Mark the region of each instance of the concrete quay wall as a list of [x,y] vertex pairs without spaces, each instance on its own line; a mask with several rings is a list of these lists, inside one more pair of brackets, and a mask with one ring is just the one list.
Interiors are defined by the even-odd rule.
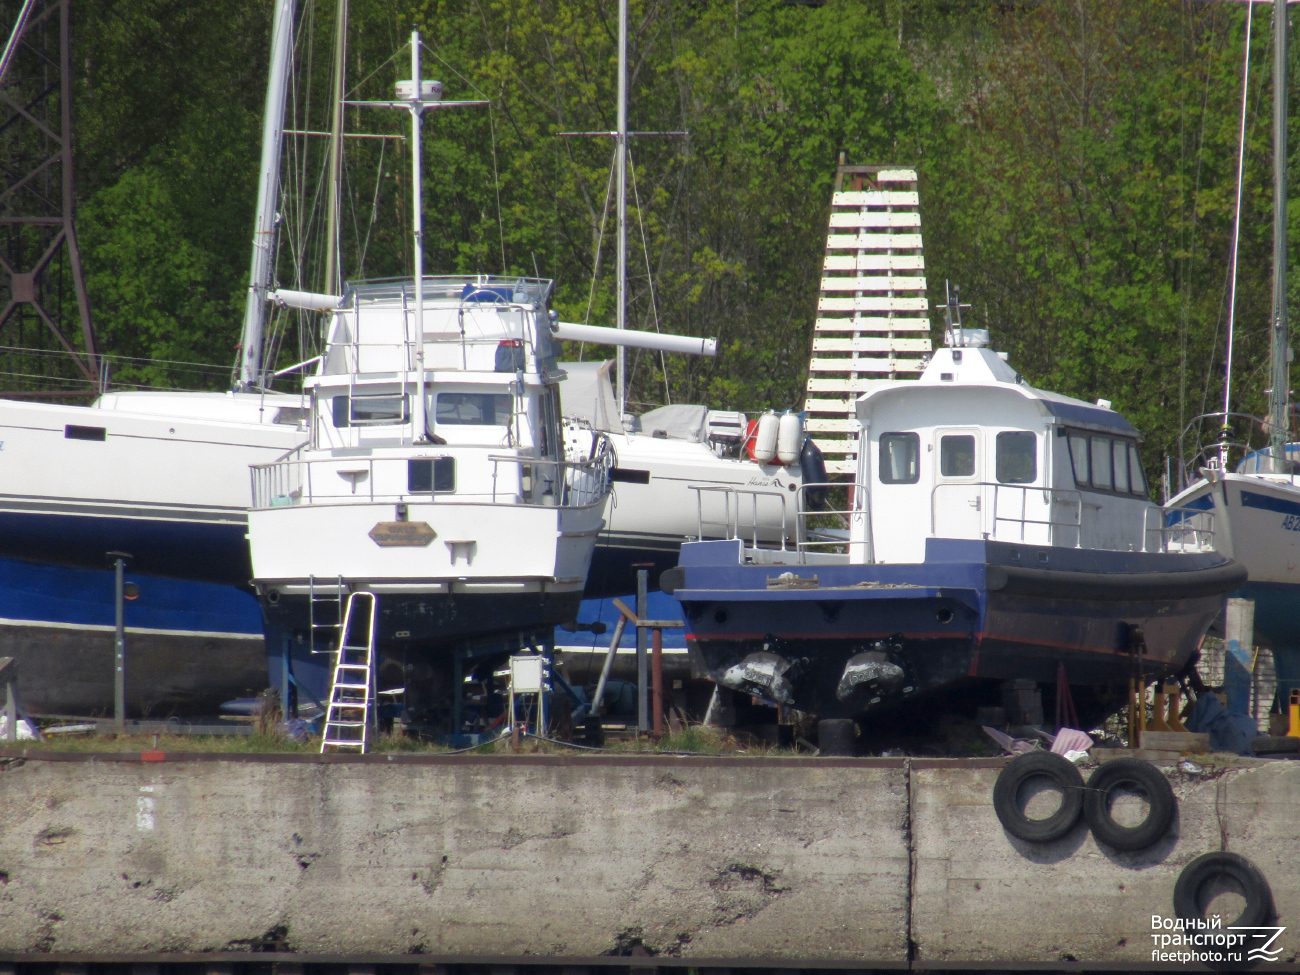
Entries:
[[1151,915],[1172,915],[1172,890],[1180,869],[1201,853],[1225,848],[1248,856],[1269,878],[1282,926],[1280,970],[1294,969],[1300,942],[1300,762],[1262,762],[1196,776],[1170,770],[1180,810],[1171,833],[1150,850],[1126,855],[1098,845],[1083,823],[1052,844],[1026,844],[1007,835],[992,812],[991,791],[1001,762],[635,757],[370,756],[357,758],[173,756],[156,763],[134,756],[65,756],[0,752],[0,957],[273,951],[317,955],[390,955],[548,962],[647,952],[669,964],[818,963],[853,968],[1085,964],[1135,968],[1151,965]]
[[0,952],[112,953],[225,951],[256,947],[316,954],[347,953],[585,957],[648,950],[701,958],[758,957],[907,960],[906,769],[765,761],[558,759],[497,760],[468,757],[431,762],[9,762],[0,784]]

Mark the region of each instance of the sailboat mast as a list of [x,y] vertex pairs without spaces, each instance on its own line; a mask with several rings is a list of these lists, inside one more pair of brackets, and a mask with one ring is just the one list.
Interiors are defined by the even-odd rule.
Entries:
[[423,100],[423,88],[420,65],[420,36],[418,31],[411,32],[412,105],[412,175],[415,333],[416,399],[413,412],[414,427],[412,440],[416,443],[427,443],[426,388],[424,346],[424,307],[423,286],[424,268],[422,202],[422,166],[421,143]]
[[250,279],[241,341],[240,366],[236,389],[247,390],[260,382],[262,346],[268,292],[274,268],[274,238],[279,191],[280,161],[285,104],[292,51],[291,42],[296,0],[277,0],[273,20],[271,59],[265,110],[256,217],[253,240]]
[[346,57],[346,32],[349,8],[348,0],[338,0],[333,69],[333,84],[329,152],[326,248],[323,292],[329,294],[341,294],[339,214],[341,199],[341,171],[344,80]]
[[[626,205],[627,179],[627,115],[628,93],[627,88],[628,0],[619,0],[618,69],[618,91],[616,147],[617,193],[617,260],[616,325],[618,329],[626,329],[627,246]],[[617,351],[617,398],[620,416],[626,412],[626,348],[620,345]]]
[[1287,17],[1286,0],[1274,0],[1274,170],[1275,192],[1274,221],[1274,269],[1271,342],[1270,440],[1273,459],[1272,469],[1278,473],[1286,470],[1286,445],[1289,438],[1289,419],[1288,415],[1290,354],[1287,315],[1287,81]]
[[1220,439],[1219,460],[1220,468],[1226,471],[1228,464],[1228,444],[1230,432],[1232,377],[1235,337],[1235,311],[1239,265],[1240,225],[1244,176],[1245,145],[1248,104],[1250,61],[1250,50],[1253,22],[1253,4],[1247,4],[1242,77],[1242,94],[1239,124],[1239,139],[1231,250],[1231,271],[1225,358],[1225,379],[1223,401],[1223,418]]

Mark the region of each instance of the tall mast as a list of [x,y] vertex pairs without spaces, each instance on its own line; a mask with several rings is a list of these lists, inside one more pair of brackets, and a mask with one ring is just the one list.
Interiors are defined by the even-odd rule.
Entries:
[[410,40],[412,77],[410,81],[399,81],[397,85],[397,99],[392,101],[347,101],[342,104],[408,111],[411,117],[414,296],[416,399],[412,413],[414,429],[413,441],[419,443],[428,441],[425,398],[426,382],[424,367],[424,313],[423,282],[424,273],[422,197],[422,148],[421,144],[422,116],[425,110],[488,105],[486,101],[468,100],[442,101],[442,83],[435,80],[424,82],[421,78],[420,54],[421,46],[419,31],[413,29]]
[[1287,313],[1287,133],[1287,17],[1286,0],[1274,0],[1274,172],[1275,192],[1274,225],[1274,272],[1270,353],[1271,357],[1270,437],[1273,460],[1272,469],[1276,472],[1286,471],[1286,445],[1289,438],[1288,400],[1289,396],[1289,343]]
[[1239,140],[1234,212],[1232,228],[1230,292],[1228,306],[1227,335],[1225,358],[1225,380],[1223,402],[1223,420],[1220,438],[1219,461],[1220,468],[1226,471],[1228,466],[1228,444],[1230,432],[1230,421],[1235,329],[1235,311],[1238,277],[1238,264],[1244,171],[1245,148],[1249,84],[1250,50],[1253,21],[1253,4],[1247,3],[1243,66],[1243,81],[1239,129]]
[[412,31],[410,43],[413,87],[411,117],[412,125],[412,183],[415,319],[416,401],[413,412],[414,425],[413,442],[420,443],[428,440],[425,397],[426,387],[424,364],[424,315],[423,282],[424,270],[422,204],[422,165],[421,144],[423,88],[420,69],[420,37],[418,31]]
[[345,74],[348,9],[348,0],[338,0],[334,53],[329,160],[325,269],[323,290],[329,294],[341,294],[339,212],[341,201],[341,181],[340,177],[342,148],[343,105]]
[[[626,329],[627,245],[626,208],[627,174],[627,106],[628,102],[627,81],[627,41],[628,0],[619,0],[618,71],[618,93],[616,147],[617,193],[617,287],[616,304],[617,308],[616,327]],[[617,398],[620,417],[626,412],[626,349],[620,345],[617,352]]]
[[296,0],[276,0],[273,24],[270,69],[265,110],[256,218],[253,240],[250,279],[241,343],[240,366],[236,389],[247,390],[259,382],[262,365],[261,360],[267,296],[273,272],[274,237],[279,189],[280,161],[285,103],[292,50],[291,40]]

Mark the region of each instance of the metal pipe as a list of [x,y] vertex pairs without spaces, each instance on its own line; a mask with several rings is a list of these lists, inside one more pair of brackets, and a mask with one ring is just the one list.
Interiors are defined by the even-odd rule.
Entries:
[[336,18],[329,156],[328,195],[324,286],[327,291],[340,290],[341,268],[341,253],[338,215],[341,201],[341,182],[343,106],[348,10],[348,0],[338,0]]
[[36,0],[25,0],[19,12],[9,38],[0,59],[0,83],[3,82],[25,32],[26,24]]
[[256,217],[253,239],[250,278],[241,343],[239,378],[235,388],[246,390],[257,384],[260,378],[263,334],[265,322],[265,299],[273,274],[273,245],[279,189],[281,147],[285,105],[292,54],[292,35],[296,0],[277,0],[272,31],[272,51],[265,108]]
[[656,738],[661,738],[664,734],[664,696],[662,658],[662,629],[656,626],[651,632],[652,660],[653,718],[653,733]]
[[1272,384],[1270,395],[1270,440],[1274,472],[1286,472],[1286,447],[1290,429],[1288,413],[1290,355],[1287,313],[1287,93],[1287,39],[1288,29],[1286,3],[1282,0],[1274,0],[1274,183],[1275,199],[1274,222],[1274,271],[1271,340],[1270,344]]
[[552,333],[555,337],[566,340],[618,346],[621,356],[623,348],[630,347],[707,356],[715,356],[717,352],[717,339],[657,333],[637,330],[620,329],[563,322],[552,324]]
[[125,557],[122,553],[109,553],[115,556],[114,564],[115,578],[114,710],[114,727],[117,735],[125,732],[125,674],[124,669],[125,657],[124,616],[124,579]]
[[603,703],[603,695],[627,622],[627,617],[620,614],[607,655],[600,674],[591,706],[591,714],[600,716]]
[[422,167],[421,138],[423,101],[420,67],[420,36],[418,31],[411,31],[411,55],[413,94],[411,111],[412,123],[412,162],[415,314],[416,401],[413,412],[413,442],[424,443],[428,440],[425,399],[426,391],[424,365],[423,232],[422,211]]
[[649,676],[645,628],[639,625],[639,621],[648,618],[648,566],[637,566],[637,616],[638,618],[636,651],[637,667],[638,732],[649,732],[648,714],[649,710],[648,690]]
[[[628,31],[628,0],[619,0],[616,160],[617,180],[617,269],[616,326],[622,331],[626,326],[627,239],[626,214],[627,170],[627,113],[628,103],[627,65]],[[617,356],[617,399],[620,418],[626,411],[626,349],[620,344]],[[643,642],[639,638],[638,647]],[[637,613],[642,613],[640,606]]]

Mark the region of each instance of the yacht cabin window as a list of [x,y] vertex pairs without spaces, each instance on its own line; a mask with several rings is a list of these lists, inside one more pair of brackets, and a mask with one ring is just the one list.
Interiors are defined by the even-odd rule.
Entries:
[[885,484],[908,484],[917,483],[919,479],[919,435],[913,431],[905,433],[886,433],[881,435],[879,443],[879,480]]
[[969,477],[975,474],[975,437],[971,435],[944,435],[940,441],[940,461],[941,477]]
[[454,457],[441,457],[429,459],[408,459],[408,494],[454,492],[456,471]]
[[1067,439],[1076,487],[1109,493],[1146,497],[1148,492],[1136,443],[1129,439],[1069,429],[1064,435]]
[[442,392],[437,395],[435,413],[436,423],[450,425],[481,425],[510,426],[513,414],[513,396],[509,394],[457,392]]
[[1037,480],[1037,440],[1034,432],[1024,431],[1006,431],[996,434],[996,478],[999,483],[1012,484],[1031,484]]
[[332,398],[333,423],[336,428],[352,426],[379,425],[391,425],[409,422],[410,416],[408,396],[396,394],[358,395],[352,397],[339,395]]

